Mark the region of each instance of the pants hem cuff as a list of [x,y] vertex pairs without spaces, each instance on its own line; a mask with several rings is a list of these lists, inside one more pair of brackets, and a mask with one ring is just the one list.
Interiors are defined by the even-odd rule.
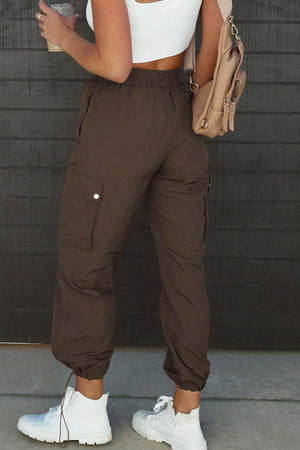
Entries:
[[193,391],[194,392],[198,391],[202,391],[206,384],[206,379],[200,383],[200,384],[190,380],[191,381],[185,381],[181,380],[179,376],[174,374],[170,374],[167,370],[163,369],[167,375],[175,384],[179,386],[180,389]]

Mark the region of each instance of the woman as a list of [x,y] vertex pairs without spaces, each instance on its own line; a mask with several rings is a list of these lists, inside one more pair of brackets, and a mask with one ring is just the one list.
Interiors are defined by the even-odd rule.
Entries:
[[[193,79],[201,86],[212,78],[216,61],[219,34],[223,21],[217,0],[145,0],[87,0],[87,19],[95,34],[95,44],[86,41],[74,31],[77,15],[65,19],[41,0],[37,14],[42,37],[60,46],[86,70],[94,74],[83,92],[73,149],[63,188],[57,232],[59,257],[57,272],[58,284],[54,300],[52,335],[52,352],[57,359],[72,370],[60,404],[43,414],[22,416],[17,423],[18,429],[30,437],[47,442],[77,440],[81,443],[102,444],[113,439],[106,408],[109,393],[103,394],[103,378],[108,369],[113,351],[113,335],[115,324],[115,307],[113,291],[113,278],[129,227],[140,204],[144,200],[158,255],[161,279],[160,314],[167,347],[163,370],[175,383],[174,397],[162,395],[158,399],[153,412],[140,410],[133,415],[132,426],[141,435],[151,440],[167,442],[175,450],[207,449],[199,422],[200,395],[209,375],[210,363],[207,357],[209,326],[209,311],[202,261],[208,215],[206,195],[209,189],[211,169],[202,136],[196,135],[191,128],[191,93],[186,84],[179,80],[179,71],[185,51],[192,37],[199,12],[202,23],[202,42]],[[76,389],[67,385],[72,374],[76,375]]]

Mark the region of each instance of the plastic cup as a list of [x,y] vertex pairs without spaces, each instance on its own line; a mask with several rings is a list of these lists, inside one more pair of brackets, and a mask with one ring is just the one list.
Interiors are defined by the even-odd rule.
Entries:
[[[73,3],[57,3],[55,4],[51,4],[50,7],[55,10],[59,13],[66,17],[68,17],[74,14],[75,12],[75,7]],[[60,46],[55,44],[48,40],[47,39],[48,51],[51,52],[62,52],[63,50]]]

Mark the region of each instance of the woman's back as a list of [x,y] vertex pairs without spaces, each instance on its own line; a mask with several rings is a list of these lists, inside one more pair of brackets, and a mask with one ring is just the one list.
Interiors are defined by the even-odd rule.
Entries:
[[[187,2],[180,0],[158,0],[145,3],[141,3],[134,0],[125,0],[127,7],[130,24],[132,47],[132,57],[133,63],[141,63],[151,61],[176,55],[182,52],[188,47],[194,31],[201,6],[203,0],[190,0]],[[93,23],[91,0],[88,0],[86,7],[86,16],[89,26],[94,30]]]

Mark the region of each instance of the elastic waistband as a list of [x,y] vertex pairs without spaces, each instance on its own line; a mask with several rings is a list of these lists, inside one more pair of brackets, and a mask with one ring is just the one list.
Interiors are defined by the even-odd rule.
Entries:
[[[180,68],[171,69],[165,70],[147,69],[141,68],[133,67],[129,75],[125,81],[121,84],[130,85],[139,85],[162,86],[170,86],[175,85],[182,82],[179,77]],[[94,76],[94,82],[98,83],[102,83],[119,84],[115,82],[111,80],[98,75]]]

